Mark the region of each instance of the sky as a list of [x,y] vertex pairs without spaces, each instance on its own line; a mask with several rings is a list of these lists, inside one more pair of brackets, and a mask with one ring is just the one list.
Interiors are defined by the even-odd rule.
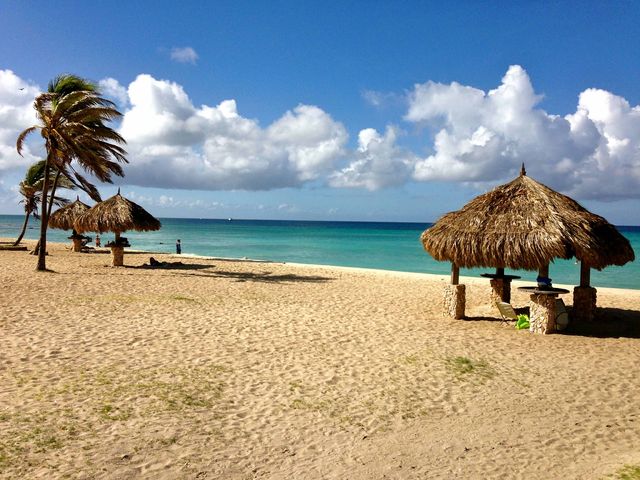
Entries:
[[37,122],[32,106],[34,98],[59,74],[72,73],[94,81],[124,115],[113,125],[128,142],[124,177],[98,187],[105,199],[118,190],[158,217],[432,222],[482,193],[517,176],[523,162],[529,176],[579,201],[585,207],[619,225],[640,225],[640,54],[640,2],[312,1],[199,1],[19,2],[0,0],[0,214],[21,214],[17,187],[29,164],[44,156],[42,138],[33,134],[22,157],[14,149],[19,132]]

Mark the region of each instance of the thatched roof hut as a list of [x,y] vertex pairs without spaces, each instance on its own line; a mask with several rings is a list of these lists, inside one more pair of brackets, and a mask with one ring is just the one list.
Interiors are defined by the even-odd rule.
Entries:
[[474,199],[460,210],[446,214],[420,236],[426,251],[439,261],[450,261],[460,267],[488,267],[537,270],[547,265],[555,258],[569,259],[574,257],[590,267],[599,270],[609,265],[622,265],[635,259],[634,252],[628,240],[603,218],[588,211],[575,201],[528,177],[523,167],[521,174],[514,180]]
[[464,318],[465,286],[459,284],[459,267],[496,267],[496,274],[483,274],[491,279],[493,301],[510,302],[510,280],[517,277],[503,274],[506,268],[538,271],[537,287],[530,287],[532,306],[545,313],[531,316],[531,330],[544,333],[554,330],[556,325],[555,297],[550,296],[563,289],[553,289],[549,277],[549,264],[556,258],[569,259],[574,257],[580,261],[580,284],[574,288],[573,318],[590,321],[594,318],[596,305],[596,290],[590,286],[590,268],[601,269],[609,265],[622,265],[636,258],[629,241],[603,218],[588,211],[575,201],[526,176],[523,164],[520,176],[514,180],[474,199],[458,211],[447,213],[421,235],[423,246],[436,260],[452,262],[451,284],[445,288],[445,306],[453,318]]
[[84,237],[78,234],[75,228],[75,222],[80,216],[90,209],[90,207],[79,200],[77,196],[77,200],[72,203],[58,209],[49,218],[48,223],[49,227],[65,230],[72,230],[72,235],[69,237],[72,241],[74,252],[81,252],[82,250]]
[[49,218],[48,223],[49,227],[65,230],[75,230],[75,222],[78,217],[90,209],[90,207],[81,201],[80,201],[78,196],[77,200],[72,203],[60,208],[54,212],[52,214]]
[[147,212],[143,207],[121,196],[119,189],[117,194],[110,198],[97,204],[79,217],[75,223],[76,230],[80,233],[90,231],[102,233],[109,232],[115,232],[115,241],[105,246],[111,247],[113,259],[112,266],[123,266],[123,247],[130,246],[125,238],[121,238],[120,234],[128,230],[145,231],[160,230],[161,222]]
[[76,220],[75,225],[76,230],[80,233],[90,231],[102,233],[109,232],[115,232],[117,237],[122,233],[130,230],[141,231],[151,231],[160,229],[161,223],[141,206],[121,196],[119,190],[116,195],[104,201],[97,204],[82,215]]

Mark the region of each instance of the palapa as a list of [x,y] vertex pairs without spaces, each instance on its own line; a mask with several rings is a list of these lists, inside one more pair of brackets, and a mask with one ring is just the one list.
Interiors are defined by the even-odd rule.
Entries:
[[75,225],[76,220],[84,213],[91,208],[77,198],[77,200],[72,203],[58,209],[49,217],[48,223],[49,227],[64,230],[72,230],[72,235],[68,238],[72,239],[73,245],[73,251],[77,252],[81,251],[83,237],[76,232]]
[[65,230],[75,230],[75,222],[79,216],[89,210],[91,208],[77,198],[77,200],[72,203],[60,208],[51,214],[48,223],[49,227]]
[[547,265],[555,258],[569,259],[573,257],[593,268],[600,270],[609,265],[622,265],[635,259],[634,252],[628,240],[612,225],[602,217],[591,213],[574,200],[528,177],[523,167],[521,175],[514,180],[472,200],[460,210],[445,214],[434,225],[423,232],[421,239],[424,249],[438,261],[449,261],[462,268],[487,267],[537,270]]
[[[509,301],[511,279],[516,277],[504,275],[504,268],[528,270],[538,270],[538,285],[551,285],[548,278],[549,265],[555,258],[568,259],[575,257],[580,263],[580,284],[574,288],[573,318],[588,321],[594,319],[596,304],[596,290],[590,286],[590,268],[600,270],[609,265],[622,265],[636,258],[629,241],[612,225],[602,217],[591,213],[574,200],[528,177],[523,164],[520,176],[508,183],[475,198],[458,211],[447,213],[421,234],[421,241],[426,251],[437,260],[452,262],[451,284],[445,288],[445,307],[453,318],[464,318],[465,286],[458,284],[458,268],[495,267],[496,273],[491,281],[493,300]],[[531,319],[532,330],[547,333],[555,330],[555,309],[544,307],[544,318]],[[534,294],[531,298],[531,308],[538,308],[537,304],[551,305],[553,298]]]
[[89,231],[102,233],[109,232],[115,233],[115,242],[106,245],[112,249],[114,267],[123,265],[123,247],[128,245],[126,239],[120,237],[121,233],[131,230],[140,231],[152,231],[161,229],[161,223],[141,206],[121,196],[119,189],[117,194],[110,198],[97,204],[79,217],[75,223],[76,230],[81,233]]
[[119,190],[116,195],[104,201],[97,204],[78,218],[75,224],[76,230],[81,233],[89,231],[101,233],[112,232],[118,235],[126,231],[132,230],[139,231],[152,231],[160,229],[161,223],[141,206],[121,196]]

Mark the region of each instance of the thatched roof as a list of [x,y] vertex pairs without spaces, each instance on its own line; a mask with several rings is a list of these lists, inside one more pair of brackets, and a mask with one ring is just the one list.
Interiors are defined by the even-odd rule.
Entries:
[[107,232],[122,233],[129,230],[144,231],[159,230],[161,226],[160,222],[143,208],[137,204],[121,196],[119,190],[116,195],[104,201],[97,204],[82,215],[76,220],[75,227],[78,232],[81,233],[89,231],[103,233]]
[[91,208],[77,198],[77,200],[72,203],[60,208],[51,214],[48,221],[49,227],[65,230],[73,230],[76,219],[82,214],[89,210]]
[[474,199],[458,211],[446,214],[420,236],[426,251],[439,261],[450,261],[461,267],[493,267],[534,270],[548,264],[555,258],[569,259],[575,257],[591,267],[599,270],[609,265],[622,265],[635,259],[634,252],[628,240],[603,218],[588,211],[575,201],[526,176],[524,166],[521,175],[514,180]]

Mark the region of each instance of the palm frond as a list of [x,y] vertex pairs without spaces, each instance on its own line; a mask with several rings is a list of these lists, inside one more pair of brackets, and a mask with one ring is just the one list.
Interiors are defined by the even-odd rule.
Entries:
[[74,175],[76,186],[86,192],[92,200],[98,202],[102,201],[100,194],[96,186],[91,183],[80,174],[74,170],[73,177]]
[[64,95],[76,91],[97,91],[96,85],[92,82],[72,74],[63,74],[56,77],[49,82],[47,90],[50,93],[58,95]]
[[18,153],[22,156],[22,148],[23,150],[25,140],[28,135],[32,133],[40,127],[37,126],[31,126],[26,129],[20,133],[17,139],[16,144],[16,148]]

